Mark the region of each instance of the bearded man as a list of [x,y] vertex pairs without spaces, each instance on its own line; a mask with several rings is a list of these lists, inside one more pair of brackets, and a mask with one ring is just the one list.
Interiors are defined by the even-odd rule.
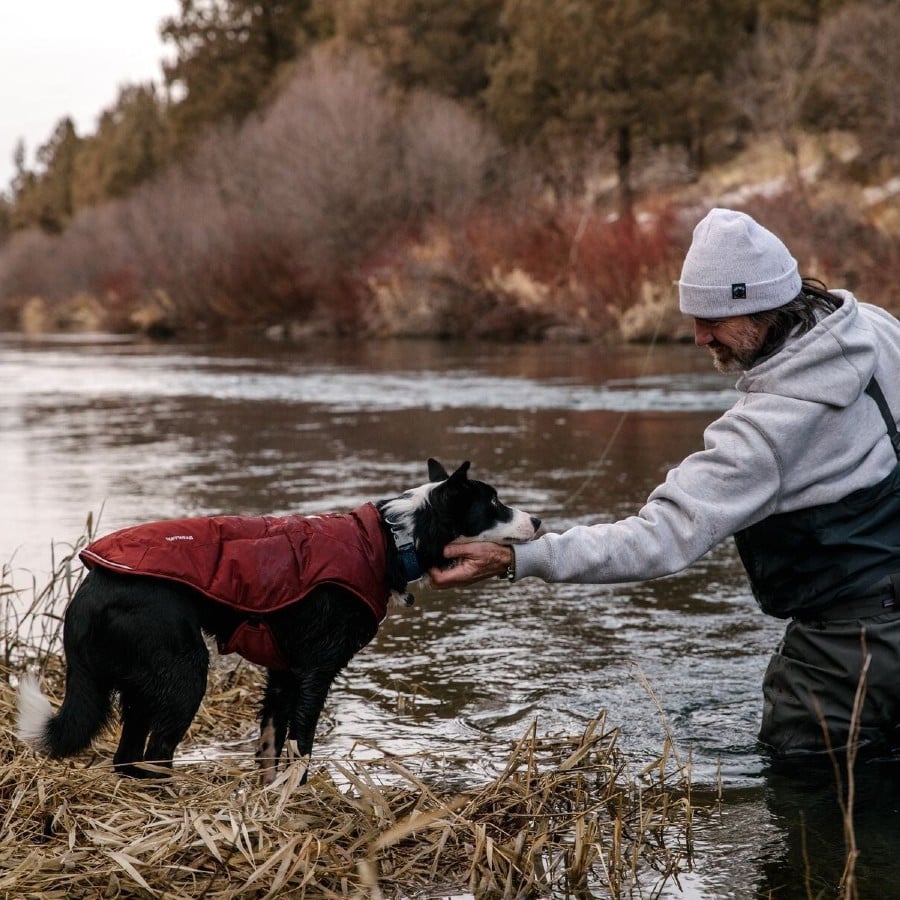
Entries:
[[[452,545],[444,552],[456,565],[430,574],[438,589],[472,583],[488,577],[603,584],[646,580],[674,573],[692,564],[723,539],[733,535],[755,597],[764,613],[791,621],[766,673],[760,741],[777,759],[804,759],[846,749],[851,742],[880,754],[900,747],[900,378],[900,322],[884,310],[800,276],[797,263],[782,240],[744,213],[716,208],[697,223],[679,282],[680,311],[693,318],[696,344],[708,349],[718,370],[738,373],[739,400],[704,431],[704,447],[672,469],[637,514],[611,524],[579,526],[510,548],[488,543]],[[855,738],[852,729],[855,697],[861,681],[865,692]]]

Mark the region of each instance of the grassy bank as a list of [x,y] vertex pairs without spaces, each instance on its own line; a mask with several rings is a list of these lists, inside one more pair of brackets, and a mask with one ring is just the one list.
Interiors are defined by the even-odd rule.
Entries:
[[[617,732],[602,716],[572,736],[542,736],[535,725],[497,756],[503,771],[493,780],[462,791],[417,774],[423,758],[386,758],[364,763],[343,757],[314,762],[308,785],[298,786],[299,766],[289,766],[271,788],[261,788],[252,761],[255,699],[259,694],[261,671],[230,657],[214,664],[207,696],[184,743],[188,752],[206,747],[213,759],[178,762],[172,779],[150,783],[118,778],[109,767],[115,743],[112,729],[79,758],[61,761],[38,758],[15,738],[15,687],[25,669],[40,669],[44,688],[57,706],[65,688],[57,615],[74,589],[80,568],[73,556],[76,548],[58,558],[50,584],[23,591],[14,587],[5,568],[1,588],[8,614],[0,679],[0,891],[4,896],[79,897],[395,897],[472,893],[478,896],[567,896],[587,892],[615,897],[654,896],[690,866],[693,815],[688,773],[668,747],[638,773],[617,746]],[[215,750],[227,738],[242,749],[217,756]]]

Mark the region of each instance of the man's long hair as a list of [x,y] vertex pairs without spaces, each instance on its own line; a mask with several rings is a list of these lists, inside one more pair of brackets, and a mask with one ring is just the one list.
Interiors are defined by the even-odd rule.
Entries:
[[811,330],[822,317],[834,311],[841,306],[841,299],[828,291],[824,283],[817,279],[803,278],[800,292],[794,299],[777,308],[750,314],[749,318],[756,323],[768,325],[766,335],[757,355],[754,364],[778,351],[789,337],[797,337]]

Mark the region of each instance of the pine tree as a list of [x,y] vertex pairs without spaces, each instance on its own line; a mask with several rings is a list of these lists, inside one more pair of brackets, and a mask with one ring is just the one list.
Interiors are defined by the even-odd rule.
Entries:
[[294,59],[307,43],[311,27],[323,28],[321,15],[309,19],[311,0],[180,0],[180,15],[164,21],[160,33],[175,49],[175,59],[163,65],[165,78],[175,100],[172,113],[176,144],[182,148],[189,146],[206,125],[226,119],[240,121],[258,107],[282,65]]

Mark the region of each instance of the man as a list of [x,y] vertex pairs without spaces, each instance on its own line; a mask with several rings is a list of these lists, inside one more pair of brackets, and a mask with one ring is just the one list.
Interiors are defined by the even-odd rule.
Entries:
[[856,687],[863,679],[866,695],[860,723],[859,744],[881,752],[900,744],[900,441],[896,423],[900,413],[900,322],[885,311],[857,301],[848,291],[829,292],[800,277],[795,259],[776,236],[743,213],[715,208],[696,226],[679,282],[680,311],[694,318],[696,344],[709,349],[719,370],[739,372],[740,399],[704,432],[704,448],[671,470],[637,515],[609,524],[576,527],[512,548],[485,543],[452,545],[445,553],[456,565],[430,574],[437,588],[468,584],[496,574],[514,580],[532,576],[551,582],[616,583],[655,578],[682,570],[728,536],[734,536],[756,598],[764,612],[791,621],[765,675],[761,742],[780,758],[793,758],[843,749],[852,741],[851,726]]

